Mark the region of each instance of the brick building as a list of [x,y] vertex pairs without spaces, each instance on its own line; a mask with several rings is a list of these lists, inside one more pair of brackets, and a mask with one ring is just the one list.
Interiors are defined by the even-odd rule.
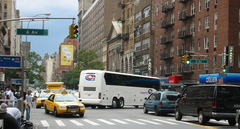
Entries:
[[[239,73],[240,61],[240,20],[240,0],[166,0],[153,0],[154,16],[153,25],[154,23],[154,45],[154,76],[165,77],[177,75],[182,75],[185,83],[197,83],[200,74],[219,73],[223,64],[233,67],[228,72],[235,73]],[[186,54],[186,50],[192,52],[191,59],[204,59],[209,61],[205,64],[196,63],[186,64],[181,63],[181,59],[182,55]]]

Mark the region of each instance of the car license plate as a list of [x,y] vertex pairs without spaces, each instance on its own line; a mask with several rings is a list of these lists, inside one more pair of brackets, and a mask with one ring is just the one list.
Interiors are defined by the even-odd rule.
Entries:
[[75,113],[77,111],[75,110],[71,110],[72,113]]

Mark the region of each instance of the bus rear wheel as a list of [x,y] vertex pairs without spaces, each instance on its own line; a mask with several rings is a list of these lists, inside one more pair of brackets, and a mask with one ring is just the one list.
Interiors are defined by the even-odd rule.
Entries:
[[124,99],[122,98],[121,97],[118,101],[119,108],[123,108],[124,106]]
[[112,103],[112,108],[117,108],[118,107],[118,103],[116,98],[113,98]]

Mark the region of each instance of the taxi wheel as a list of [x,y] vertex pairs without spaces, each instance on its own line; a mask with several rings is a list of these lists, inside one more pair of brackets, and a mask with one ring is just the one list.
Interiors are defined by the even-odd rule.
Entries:
[[49,110],[48,112],[47,108],[45,104],[45,114],[49,114]]
[[59,115],[57,112],[56,106],[54,109],[54,116],[56,117],[60,116]]

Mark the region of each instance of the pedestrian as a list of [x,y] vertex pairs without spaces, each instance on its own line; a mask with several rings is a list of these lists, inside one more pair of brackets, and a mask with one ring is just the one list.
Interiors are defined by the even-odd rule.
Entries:
[[15,102],[14,98],[14,94],[12,86],[10,90],[9,88],[8,91],[6,95],[6,99],[7,99],[9,100],[5,103],[10,104],[15,105],[15,104],[14,100]]
[[33,107],[32,101],[31,90],[29,90],[27,91],[26,100],[26,104],[25,108],[26,112],[26,120],[29,120],[30,119],[30,115],[31,107]]
[[3,119],[3,128],[6,129],[20,129],[20,127],[16,119],[11,115],[7,113],[7,105],[4,103],[3,102],[0,106],[0,119]]
[[14,117],[17,121],[19,125],[20,128],[21,126],[21,118],[22,114],[20,110],[18,108],[14,107],[12,106],[14,105],[9,104],[7,108],[7,113],[8,113]]

